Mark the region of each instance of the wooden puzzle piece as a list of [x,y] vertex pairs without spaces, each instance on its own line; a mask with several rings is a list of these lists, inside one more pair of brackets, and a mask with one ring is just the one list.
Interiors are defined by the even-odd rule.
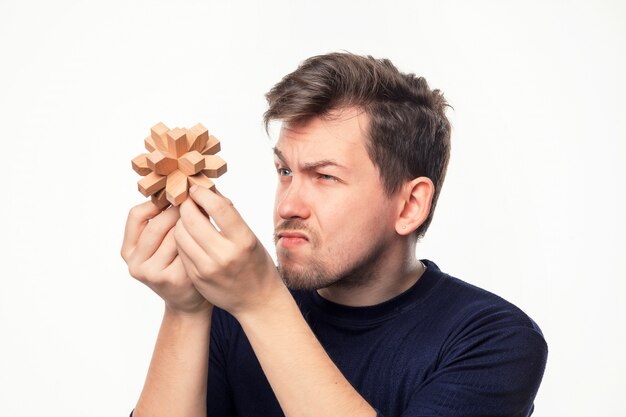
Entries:
[[209,178],[217,178],[227,171],[227,167],[226,162],[220,157],[216,155],[206,155],[205,158],[205,167],[202,172]]
[[151,196],[152,201],[158,208],[162,209],[166,207],[170,204],[166,197],[166,192],[164,188],[163,188]]
[[160,175],[168,175],[174,171],[178,168],[178,160],[169,156],[158,150],[154,150],[147,158],[147,163],[149,168],[153,171]]
[[149,136],[144,139],[144,144],[146,149],[150,152],[157,150],[156,144],[152,136]]
[[206,146],[209,139],[208,131],[200,122],[187,131],[188,147],[189,151],[195,151],[202,152]]
[[201,153],[204,155],[211,155],[215,154],[221,150],[220,142],[214,136],[210,135],[208,139],[208,141]]
[[163,151],[167,151],[168,147],[167,137],[167,133],[170,129],[162,123],[159,123],[151,128],[151,136],[154,142],[156,149]]
[[195,185],[209,189],[214,190],[215,190],[215,185],[211,179],[207,178],[204,174],[200,173],[195,175],[191,176],[188,177],[189,185],[191,186]]
[[133,169],[143,177],[138,183],[138,189],[146,197],[151,197],[153,203],[160,208],[164,208],[170,204],[178,206],[188,197],[188,186],[195,185],[215,190],[215,185],[210,178],[216,178],[225,173],[227,169],[226,162],[220,157],[215,154],[221,150],[220,141],[214,136],[210,135],[206,127],[199,123],[189,129],[180,128],[170,129],[162,123],[158,123],[151,128],[151,135],[144,139],[144,145],[150,154],[140,154],[131,161]]
[[186,134],[186,130],[176,128],[167,132],[168,146],[169,155],[175,158],[179,158],[187,152],[188,145],[187,140]]
[[140,175],[144,176],[149,174],[152,171],[148,165],[148,154],[141,154],[135,158],[131,161],[133,169]]
[[139,191],[146,197],[150,196],[166,186],[167,177],[165,176],[159,175],[154,172],[151,172],[138,182]]
[[187,191],[188,191],[187,175],[185,175],[181,170],[176,170],[167,176],[166,190],[166,194],[167,200],[171,202],[174,206],[178,206],[186,199],[188,195]]
[[178,167],[181,171],[187,175],[194,175],[198,173],[205,168],[205,156],[194,150],[186,153],[182,157],[178,159]]

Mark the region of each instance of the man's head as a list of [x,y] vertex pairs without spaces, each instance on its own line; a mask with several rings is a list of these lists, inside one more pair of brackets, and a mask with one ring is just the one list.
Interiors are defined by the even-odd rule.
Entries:
[[362,287],[373,286],[390,274],[399,273],[394,267],[415,257],[410,248],[428,227],[445,172],[449,154],[449,124],[444,113],[446,104],[439,91],[430,91],[424,79],[400,73],[389,61],[341,53],[311,58],[277,84],[267,95],[269,108],[265,115],[266,127],[270,120],[280,120],[284,123],[274,152],[279,181],[276,197],[275,219],[277,252],[281,274],[288,285],[298,288]]
[[303,62],[297,70],[285,76],[266,96],[269,106],[264,116],[266,128],[271,120],[279,120],[289,123],[301,123],[316,117],[324,118],[331,117],[336,110],[349,107],[361,109],[368,117],[369,123],[366,127],[367,149],[371,160],[378,167],[383,183],[385,193],[390,196],[400,188],[403,183],[418,177],[427,177],[431,179],[435,188],[429,215],[415,232],[415,238],[423,237],[430,224],[445,176],[450,153],[450,124],[445,114],[447,103],[439,90],[431,90],[424,78],[399,72],[389,60],[360,56],[348,53],[333,53],[310,58]]

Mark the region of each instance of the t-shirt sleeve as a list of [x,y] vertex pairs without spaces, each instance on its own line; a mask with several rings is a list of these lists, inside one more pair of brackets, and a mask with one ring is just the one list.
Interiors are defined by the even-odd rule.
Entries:
[[544,372],[547,356],[547,345],[540,330],[529,318],[525,324],[522,320],[512,319],[501,312],[483,312],[475,317],[468,318],[458,332],[452,336],[441,351],[437,367],[427,379],[417,387],[410,399],[408,406],[403,413],[403,417],[459,416],[468,417],[527,417],[533,413],[533,403]]

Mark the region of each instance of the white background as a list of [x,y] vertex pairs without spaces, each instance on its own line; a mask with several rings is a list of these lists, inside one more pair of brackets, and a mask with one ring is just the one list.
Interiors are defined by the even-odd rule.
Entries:
[[541,325],[551,349],[544,381],[537,398],[535,416],[626,416],[626,261],[626,116],[626,7],[623,1],[463,1],[401,2],[347,1],[298,2],[32,1],[2,0],[0,4],[0,166],[2,197],[0,207],[0,416],[125,416],[131,410],[141,390],[161,316],[162,300],[129,276],[119,252],[127,210],[144,199],[136,190],[137,175],[130,168],[130,159],[143,151],[143,139],[156,122],[188,127],[200,121],[222,140],[229,173],[217,181],[222,192],[232,199],[262,241],[271,249],[274,178],[270,141],[263,131],[264,92],[309,55],[341,50],[390,58],[401,70],[425,76],[432,87],[442,89],[455,110],[448,112],[454,126],[451,164],[433,225],[418,250],[420,257],[433,259],[443,270],[496,293],[517,304]]

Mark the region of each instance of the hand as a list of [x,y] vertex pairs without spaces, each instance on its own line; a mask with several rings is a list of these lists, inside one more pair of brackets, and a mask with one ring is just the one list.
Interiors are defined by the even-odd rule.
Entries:
[[[192,187],[189,198],[180,205],[180,218],[176,224],[175,235],[178,251],[188,275],[197,289],[207,300],[234,315],[245,311],[249,312],[262,305],[274,295],[276,290],[284,292],[285,287],[270,256],[229,200],[207,189],[199,187]],[[215,223],[219,230],[211,223],[209,216]]]
[[174,227],[180,216],[178,208],[172,207],[162,211],[149,201],[132,208],[129,213],[122,246],[121,254],[128,266],[130,275],[146,285],[159,295],[165,302],[168,308],[178,312],[193,313],[205,311],[211,307],[205,299],[195,288],[186,273],[178,253],[174,236]]

